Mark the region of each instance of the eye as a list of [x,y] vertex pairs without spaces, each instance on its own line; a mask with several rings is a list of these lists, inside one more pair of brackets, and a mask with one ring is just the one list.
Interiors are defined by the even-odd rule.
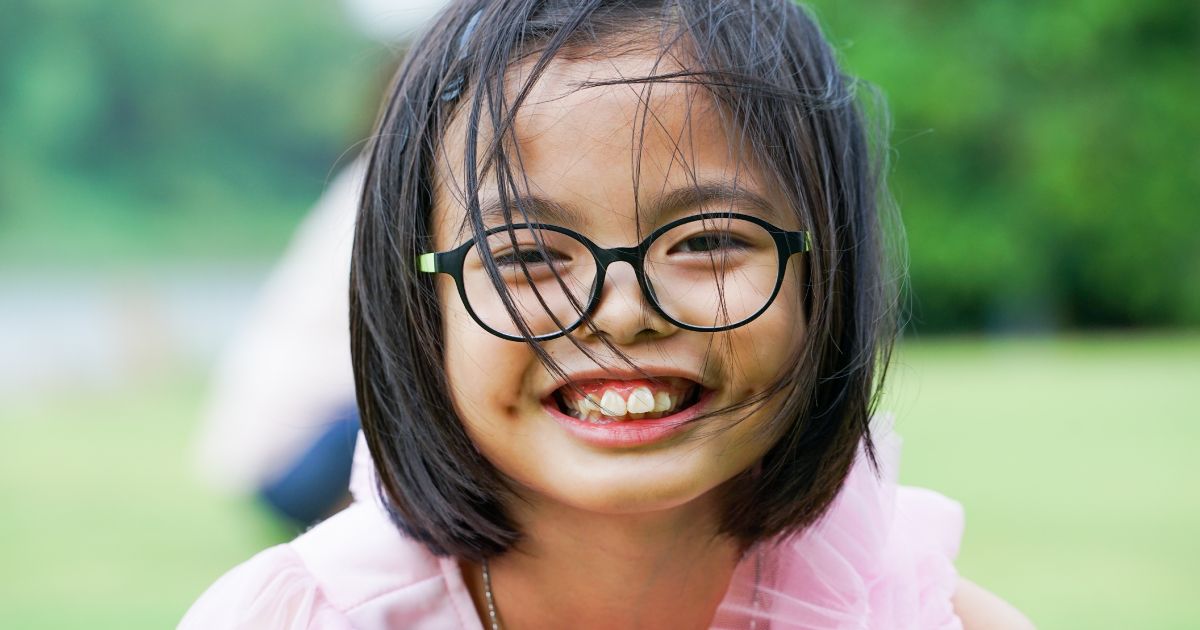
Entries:
[[493,260],[498,267],[519,267],[523,265],[529,267],[565,261],[565,256],[553,250],[541,250],[535,247],[506,252],[494,255]]
[[693,236],[682,241],[672,248],[670,253],[710,253],[722,250],[736,250],[748,248],[749,244],[731,232],[710,232]]

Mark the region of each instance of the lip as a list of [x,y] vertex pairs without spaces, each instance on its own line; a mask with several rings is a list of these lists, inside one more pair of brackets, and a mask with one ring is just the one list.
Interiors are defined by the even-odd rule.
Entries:
[[[542,404],[544,410],[572,437],[588,445],[600,448],[613,449],[641,447],[665,441],[696,426],[692,421],[704,411],[715,394],[712,389],[706,389],[696,404],[675,414],[656,419],[619,421],[606,424],[596,424],[570,416],[559,411],[551,397],[544,398]],[[611,377],[613,373],[605,372]]]

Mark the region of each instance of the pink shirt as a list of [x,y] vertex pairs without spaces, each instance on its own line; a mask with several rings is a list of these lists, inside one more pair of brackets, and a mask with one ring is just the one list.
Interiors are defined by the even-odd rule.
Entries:
[[[837,499],[824,519],[803,533],[759,545],[741,561],[713,621],[712,628],[749,628],[753,618],[758,629],[799,628],[817,630],[883,628],[898,630],[962,629],[950,602],[958,581],[953,563],[964,526],[961,505],[933,491],[896,485],[900,440],[886,425],[875,428],[882,479],[876,479],[861,453]],[[392,525],[374,493],[374,473],[361,436],[351,486],[357,502],[291,542],[265,550],[223,576],[193,605],[179,626],[184,629],[251,628],[316,628],[373,630],[386,628],[483,630],[482,625],[455,558],[439,558],[403,535]]]

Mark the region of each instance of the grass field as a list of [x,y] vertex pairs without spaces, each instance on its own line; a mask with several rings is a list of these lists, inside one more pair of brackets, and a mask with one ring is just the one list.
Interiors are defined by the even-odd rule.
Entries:
[[[894,365],[886,407],[895,410],[905,443],[902,481],[938,490],[964,503],[968,522],[958,566],[962,574],[1009,599],[1045,628],[1200,628],[1195,569],[1200,562],[1200,477],[1193,455],[1200,442],[1200,411],[1192,401],[1200,380],[1200,335],[1039,340],[936,340],[905,344]],[[191,601],[223,571],[286,534],[250,503],[216,497],[190,480],[185,453],[203,391],[199,372],[182,370],[119,392],[80,392],[0,404],[0,628],[171,628]]]

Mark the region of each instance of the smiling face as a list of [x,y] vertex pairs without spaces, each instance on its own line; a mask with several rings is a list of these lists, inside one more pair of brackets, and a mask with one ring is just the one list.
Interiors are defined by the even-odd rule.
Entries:
[[[764,405],[740,423],[733,422],[745,412],[687,422],[702,412],[735,404],[769,388],[785,369],[805,331],[797,280],[802,270],[802,257],[792,257],[782,289],[770,308],[750,324],[721,333],[692,332],[675,327],[651,310],[628,263],[612,264],[591,323],[570,333],[574,341],[595,353],[599,364],[564,336],[544,343],[544,349],[569,377],[569,384],[557,378],[539,361],[529,344],[504,340],[483,329],[468,314],[449,275],[436,276],[445,328],[445,365],[457,412],[479,450],[533,502],[546,501],[597,513],[628,514],[672,508],[694,502],[757,461],[777,437],[761,431],[776,405]],[[643,85],[621,85],[576,89],[575,83],[662,73],[650,55],[613,58],[556,60],[547,68],[514,121],[524,196],[548,201],[546,221],[573,229],[605,248],[634,245],[659,225],[702,212],[733,211],[759,217],[789,231],[802,228],[782,198],[773,194],[747,156],[723,131],[722,119],[704,92],[679,84],[653,84],[646,104]],[[436,251],[448,251],[469,239],[461,196],[465,116],[460,115],[443,139],[444,153],[438,164],[433,217]],[[689,195],[700,184],[709,189],[741,189],[764,203]],[[646,381],[610,350],[606,340],[648,374],[659,378]],[[481,184],[481,207],[495,201],[494,180]]]

